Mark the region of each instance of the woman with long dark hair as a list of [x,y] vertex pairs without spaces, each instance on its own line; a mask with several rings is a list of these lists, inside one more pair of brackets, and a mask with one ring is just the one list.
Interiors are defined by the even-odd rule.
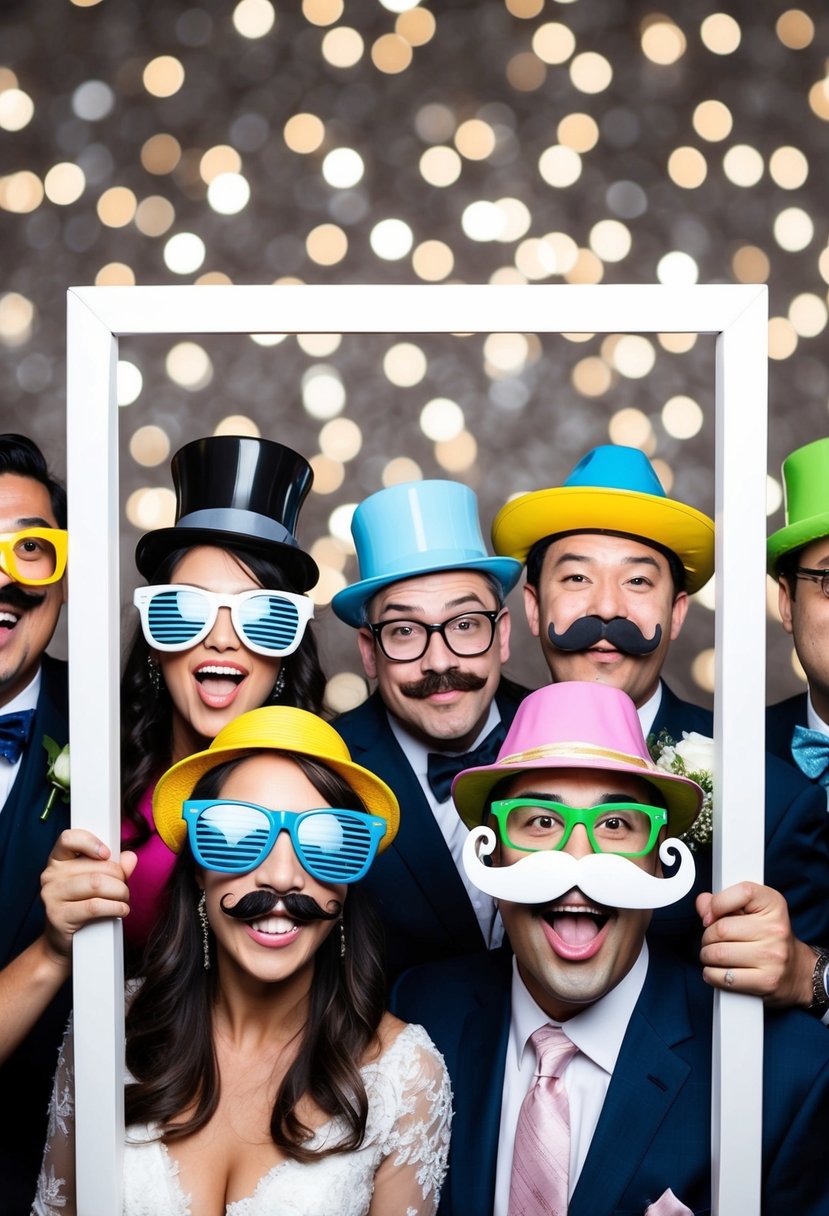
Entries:
[[[149,943],[146,971],[128,1012],[124,1216],[204,1216],[430,1216],[437,1208],[449,1140],[450,1092],[443,1062],[422,1027],[405,1025],[384,1011],[384,983],[375,923],[355,884],[396,834],[399,812],[394,794],[380,779],[351,762],[347,748],[332,727],[302,710],[267,706],[243,715],[222,730],[208,749],[172,766],[155,787],[154,814],[160,837],[179,856],[170,880],[168,917]],[[74,1216],[72,1057],[67,1043],[56,1080],[51,1129],[34,1210],[37,1216]]]
[[218,436],[191,442],[174,454],[171,467],[177,498],[176,526],[149,532],[138,543],[135,562],[149,584],[134,593],[140,619],[124,668],[121,705],[123,844],[139,854],[131,886],[132,906],[124,931],[133,956],[138,956],[162,909],[162,892],[171,868],[170,854],[154,833],[151,806],[153,786],[167,766],[203,747],[231,720],[248,709],[276,703],[320,712],[325,684],[310,623],[314,608],[306,593],[319,576],[314,560],[299,547],[295,534],[299,510],[312,484],[312,468],[302,456],[280,443],[246,437]]

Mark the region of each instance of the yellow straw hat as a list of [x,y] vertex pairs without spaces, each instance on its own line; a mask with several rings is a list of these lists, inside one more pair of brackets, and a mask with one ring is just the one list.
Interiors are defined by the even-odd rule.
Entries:
[[207,750],[194,754],[172,766],[159,780],[153,795],[153,814],[156,827],[161,838],[173,852],[179,852],[186,835],[186,825],[182,817],[182,807],[203,775],[224,762],[262,749],[296,753],[320,762],[342,778],[360,798],[368,812],[384,818],[388,829],[380,842],[379,851],[383,851],[393,840],[399,827],[399,804],[392,790],[370,771],[352,762],[347,746],[335,729],[316,715],[298,708],[270,706],[243,713],[219,732]]

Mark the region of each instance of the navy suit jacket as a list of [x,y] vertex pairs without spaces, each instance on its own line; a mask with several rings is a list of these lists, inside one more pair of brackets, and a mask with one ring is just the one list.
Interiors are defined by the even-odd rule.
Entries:
[[807,693],[803,692],[767,708],[766,713],[766,747],[768,751],[792,764],[791,744],[795,725],[808,726],[807,715]]
[[[31,733],[14,785],[0,814],[0,967],[10,961],[40,935],[44,924],[44,910],[40,898],[40,876],[58,834],[69,825],[69,807],[57,798],[46,822],[40,820],[51,788],[46,778],[48,758],[41,741],[47,735],[62,747],[68,740],[68,705],[66,663],[43,656],[41,688]],[[71,985],[67,985],[21,1046],[0,1070],[0,1205],[3,1216],[29,1216],[46,1133],[46,1115],[61,1037],[68,1015]]]
[[[361,705],[336,719],[333,724],[345,741],[353,759],[383,779],[396,794],[401,806],[400,828],[393,844],[376,859],[360,887],[370,892],[380,912],[386,933],[387,974],[390,981],[409,966],[486,949],[480,927],[462,879],[418,780],[390,728],[382,699],[376,691]],[[497,693],[496,702],[505,729],[511,723],[521,697],[511,695],[511,688]]]
[[[801,940],[812,943],[829,941],[829,820],[824,791],[807,780],[800,771],[767,751],[765,755],[765,883],[785,895],[795,933]],[[712,863],[710,846],[695,853],[697,876],[693,889],[685,899],[672,906],[654,911],[650,935],[668,938],[678,948],[683,938],[687,942],[701,931],[693,900],[699,892],[712,889]],[[681,739],[683,730],[711,736],[713,732],[713,714],[709,711],[680,699],[662,682],[662,701],[651,731],[656,737],[664,729],[675,740]]]
[[[710,1139],[712,990],[704,984],[697,970],[652,949],[647,977],[627,1030],[588,1154],[568,1209],[568,1216],[640,1216],[668,1187],[698,1216],[710,1212]],[[402,1019],[423,1024],[444,1056],[452,1082],[455,1109],[448,1174],[441,1197],[439,1216],[492,1216],[503,1081],[510,1017],[511,955],[506,949],[416,969],[398,981],[391,1007]],[[764,1061],[763,1176],[763,1215],[826,1216],[829,1206],[823,1161],[829,1114],[829,1036],[818,1022],[797,1010],[767,1015]]]

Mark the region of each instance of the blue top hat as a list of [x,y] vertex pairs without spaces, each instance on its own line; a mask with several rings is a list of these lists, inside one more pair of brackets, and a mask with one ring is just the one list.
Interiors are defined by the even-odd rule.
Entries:
[[697,509],[667,497],[647,456],[638,449],[620,445],[602,445],[590,451],[580,460],[561,487],[536,491],[513,499],[500,510],[493,523],[492,536],[495,551],[525,561],[532,546],[542,539],[564,533],[607,532],[628,535],[676,554],[685,569],[687,591],[698,591],[712,574],[714,566],[714,522]]
[[356,628],[365,622],[364,607],[378,591],[389,584],[414,576],[444,570],[467,569],[490,575],[497,581],[505,597],[520,577],[521,563],[511,558],[490,557],[486,551],[478,519],[477,502],[474,492],[463,484],[445,480],[428,480],[394,485],[369,496],[355,510],[351,526],[359,564],[361,580],[334,595],[332,606],[338,617]]

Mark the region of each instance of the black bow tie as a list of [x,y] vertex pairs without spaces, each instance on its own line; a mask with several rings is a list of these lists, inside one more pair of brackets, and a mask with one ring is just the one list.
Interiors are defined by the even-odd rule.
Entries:
[[444,753],[429,753],[427,757],[427,780],[434,796],[440,804],[450,797],[452,783],[457,774],[468,768],[485,766],[494,763],[505,736],[505,728],[500,722],[482,742],[478,747],[465,754],[448,755]]
[[10,764],[15,764],[28,740],[35,710],[29,709],[0,715],[0,755]]

